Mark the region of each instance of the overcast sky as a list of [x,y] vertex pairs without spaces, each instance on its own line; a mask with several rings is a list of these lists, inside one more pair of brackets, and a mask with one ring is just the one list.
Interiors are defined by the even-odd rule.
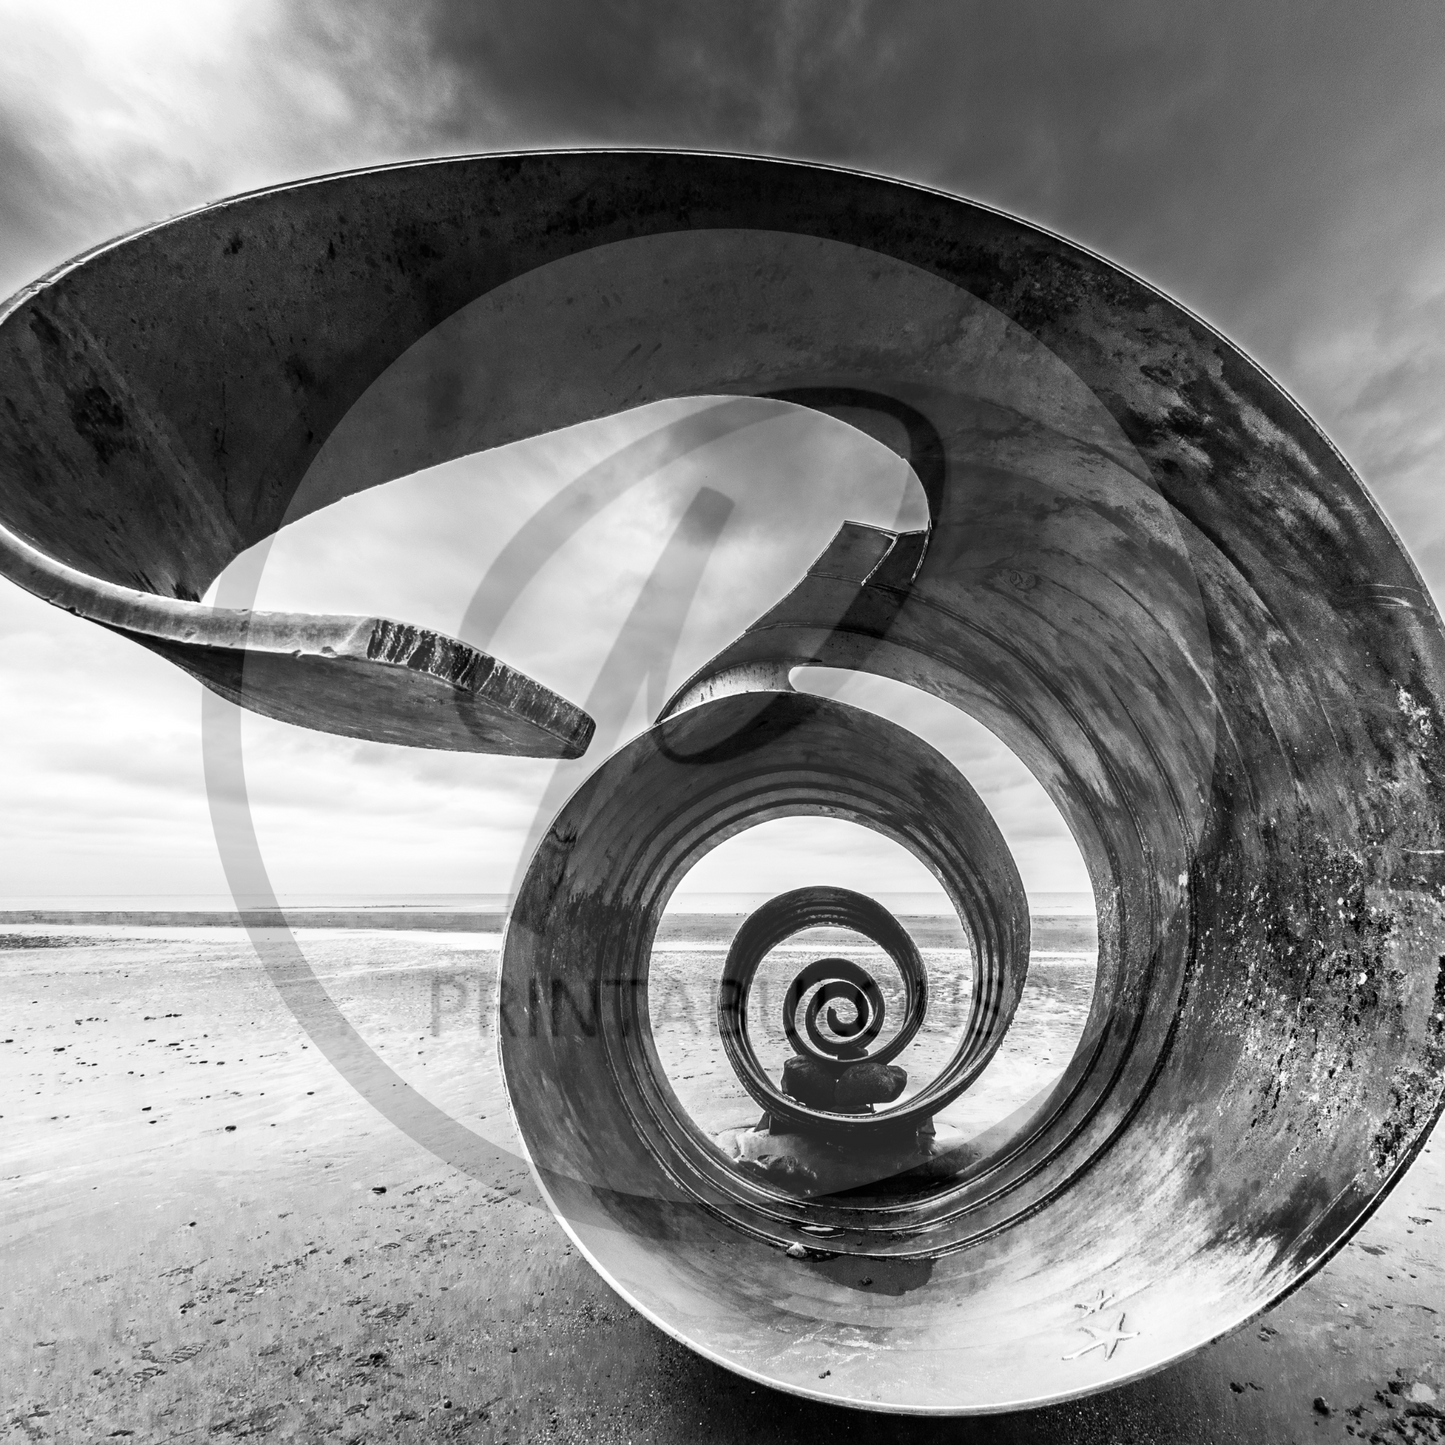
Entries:
[[[1183,300],[1254,354],[1314,415],[1372,487],[1438,595],[1445,589],[1445,514],[1437,503],[1445,437],[1445,13],[1439,3],[1180,4],[740,3],[322,3],[0,0],[0,283],[8,292],[77,251],[126,229],[237,191],[355,165],[469,151],[610,143],[726,149],[842,163],[928,183],[1008,209],[1099,250]],[[167,664],[6,587],[0,589],[0,851],[6,896],[222,893],[201,779],[198,687]],[[697,595],[672,655],[674,683],[796,577],[814,539],[762,547],[766,469],[828,457],[846,513],[888,525],[909,502],[906,477],[890,455],[823,420],[777,416],[742,425],[659,464],[551,560],[495,624],[497,652],[582,702],[651,565],[705,485],[729,498],[726,524],[694,547],[677,585]],[[374,747],[248,721],[246,763],[266,860],[282,893],[505,892],[549,779],[547,766]],[[346,503],[283,534],[265,562],[262,603],[384,613],[458,632],[489,564],[528,515],[650,436],[696,425],[690,402],[443,468]],[[1083,887],[1076,857],[1041,792],[977,726],[867,683],[843,695],[904,717],[964,765],[1011,838],[1031,889]],[[813,880],[910,889],[918,873],[837,827],[810,824],[717,856],[697,886],[748,890]],[[504,467],[516,502],[505,518],[479,511],[477,479]],[[621,737],[645,724],[643,701],[601,698],[603,731]],[[629,574],[588,569],[620,535],[643,560]],[[724,586],[731,559],[757,554],[748,590]],[[592,629],[546,627],[564,603]]]

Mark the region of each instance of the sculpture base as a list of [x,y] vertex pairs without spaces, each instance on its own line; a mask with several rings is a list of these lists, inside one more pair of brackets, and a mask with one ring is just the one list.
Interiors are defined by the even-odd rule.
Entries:
[[766,1115],[757,1125],[728,1129],[715,1136],[715,1143],[730,1160],[781,1188],[810,1197],[855,1192],[909,1192],[954,1175],[973,1161],[974,1153],[962,1132],[947,1125],[930,1124],[902,1135],[885,1133],[878,1140],[840,1140],[837,1135],[776,1130]]

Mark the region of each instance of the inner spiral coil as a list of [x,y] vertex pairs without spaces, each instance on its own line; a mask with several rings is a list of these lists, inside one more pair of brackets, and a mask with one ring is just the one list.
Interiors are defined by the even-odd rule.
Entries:
[[[850,1061],[865,1058],[869,1046],[880,1036],[886,1020],[886,1002],[879,984],[865,968],[850,960],[833,957],[814,961],[799,972],[790,985],[783,1003],[783,1028],[788,1041],[796,1053],[829,1061]],[[839,1017],[838,1004],[849,1005],[854,1013],[852,1020]],[[797,1029],[798,1012],[803,1013],[803,1030]],[[829,1033],[823,1033],[819,1020]]]
[[927,975],[920,955],[908,932],[886,908],[867,896],[842,888],[818,886],[792,890],[766,902],[744,921],[730,948],[718,990],[719,1029],[726,1052],[741,1082],[764,1108],[800,1120],[830,1117],[832,1110],[805,1106],[774,1083],[762,1066],[749,1033],[750,996],[762,962],[774,947],[798,933],[819,926],[844,927],[863,935],[883,949],[900,974],[903,994],[899,1026],[885,1044],[869,1052],[884,1031],[888,1010],[883,990],[870,972],[856,961],[831,956],[808,963],[793,979],[784,997],[782,1022],[787,1041],[797,1056],[836,1068],[857,1062],[885,1064],[905,1050],[924,1022],[928,1004]]

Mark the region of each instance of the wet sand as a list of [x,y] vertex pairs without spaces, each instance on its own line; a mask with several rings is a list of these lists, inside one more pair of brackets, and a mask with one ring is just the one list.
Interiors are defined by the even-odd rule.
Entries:
[[[0,949],[0,1148],[2,1437],[6,1440],[594,1441],[598,1442],[801,1441],[826,1436],[863,1441],[1442,1441],[1445,1421],[1431,1413],[1445,1397],[1445,1167],[1434,1145],[1343,1254],[1270,1315],[1154,1378],[1071,1406],[970,1422],[924,1422],[820,1407],[749,1384],[690,1354],[625,1307],[580,1259],[542,1206],[523,1165],[502,1155],[485,1179],[446,1167],[382,1119],[311,1048],[238,929],[20,928],[58,946]],[[383,1058],[433,1100],[505,1149],[511,1141],[482,985],[495,963],[496,935],[313,930],[302,941],[326,987]],[[1058,961],[1065,982],[1041,997],[1072,1019],[1087,965]]]

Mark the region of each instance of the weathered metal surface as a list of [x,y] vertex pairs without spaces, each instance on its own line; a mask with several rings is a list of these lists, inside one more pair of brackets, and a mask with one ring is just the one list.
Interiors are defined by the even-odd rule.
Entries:
[[[0,323],[0,569],[43,595],[64,566],[74,608],[164,645],[213,685],[234,673],[240,624],[186,610],[232,557],[294,516],[423,466],[668,396],[770,395],[844,416],[909,456],[930,501],[927,534],[849,527],[799,587],[684,688],[659,725],[608,763],[539,850],[505,948],[503,1060],[522,1131],[559,1215],[597,1266],[639,1309],[713,1359],[793,1391],[890,1410],[990,1411],[1082,1394],[1158,1367],[1267,1307],[1328,1258],[1399,1176],[1440,1111],[1445,1058],[1445,973],[1442,969],[1442,628],[1416,571],[1356,476],[1293,402],[1227,340],[1141,281],[1039,229],[951,197],[826,168],[683,154],[589,153],[452,160],[341,176],[229,201],[102,249],[13,300]],[[1050,1097],[916,1197],[837,1202],[769,1190],[744,1176],[672,1107],[635,985],[660,895],[627,892],[678,828],[698,836],[800,806],[783,785],[756,809],[717,782],[744,764],[766,779],[813,735],[831,739],[804,788],[811,808],[854,786],[898,830],[950,831],[937,803],[868,787],[870,723],[789,692],[789,670],[802,663],[870,669],[936,693],[986,721],[1033,769],[1069,820],[1091,872],[1100,919],[1100,981],[1081,1047]],[[337,730],[465,747],[477,734],[411,703],[412,675],[455,687],[461,672],[407,669],[403,723],[365,733],[388,710],[359,657],[320,661],[305,675],[346,677],[333,701],[301,685],[279,640],[258,706]],[[539,689],[518,730],[560,752],[585,743],[585,722]],[[607,985],[602,935],[618,943],[626,987]],[[289,621],[289,626],[336,650],[333,623]],[[206,660],[201,625],[222,629],[225,665]],[[500,722],[483,745],[525,748]],[[566,984],[557,1015],[543,986]],[[648,785],[615,790],[633,767]]]
[[[244,549],[221,492],[177,459],[171,409],[188,404],[186,394],[142,401],[130,379],[105,362],[102,345],[66,307],[64,269],[48,284],[13,299],[0,316],[11,380],[7,464],[0,482],[8,515],[31,513],[26,531],[0,526],[0,572],[48,602],[118,632],[179,666],[213,691],[251,710],[289,722],[363,739],[441,749],[569,759],[585,753],[594,725],[580,709],[498,660],[453,638],[391,619],[273,613],[205,606],[195,600],[215,574],[185,582],[184,554],[139,554],[121,575],[140,585],[121,585],[86,546],[98,536],[131,533],[126,545],[136,546],[151,519],[162,524],[177,509],[198,530],[189,543],[225,538],[207,560],[224,565]],[[92,493],[117,473],[137,491],[130,505],[113,514]],[[157,467],[173,493],[160,500],[140,488],[136,468]],[[57,390],[68,405],[72,435],[55,435],[53,409]],[[64,317],[84,345],[68,347],[46,309]],[[48,493],[51,510],[35,528],[34,492]],[[100,572],[95,576],[56,558],[74,555]]]

